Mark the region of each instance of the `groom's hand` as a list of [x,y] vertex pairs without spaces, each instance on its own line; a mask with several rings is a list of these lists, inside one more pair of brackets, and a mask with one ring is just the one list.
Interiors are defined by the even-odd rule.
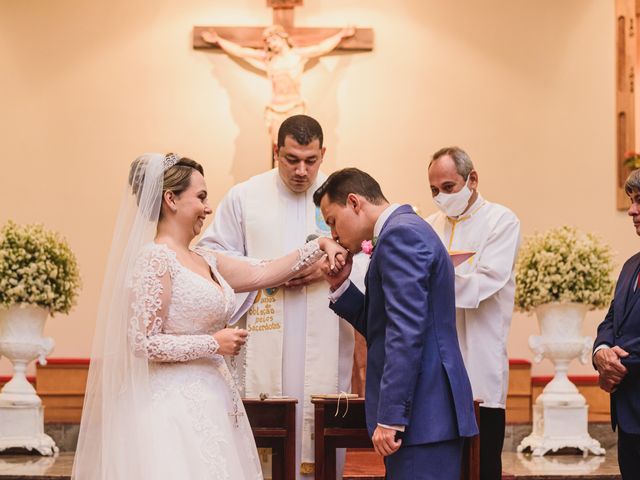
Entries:
[[401,439],[396,440],[397,431],[393,429],[383,427],[378,425],[373,434],[372,440],[375,451],[382,456],[388,456],[396,452],[400,447],[402,443]]
[[325,281],[329,284],[331,291],[334,291],[348,279],[351,273],[353,262],[353,257],[350,252],[347,256],[346,261],[344,265],[340,271],[331,270],[328,261],[324,260],[322,267],[322,272],[323,272]]

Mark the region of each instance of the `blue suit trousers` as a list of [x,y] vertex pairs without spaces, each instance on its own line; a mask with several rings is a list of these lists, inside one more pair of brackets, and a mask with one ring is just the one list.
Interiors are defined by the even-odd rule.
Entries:
[[385,458],[386,478],[390,480],[459,480],[461,475],[461,467],[464,438],[458,438],[452,440],[440,442],[402,447],[395,453]]

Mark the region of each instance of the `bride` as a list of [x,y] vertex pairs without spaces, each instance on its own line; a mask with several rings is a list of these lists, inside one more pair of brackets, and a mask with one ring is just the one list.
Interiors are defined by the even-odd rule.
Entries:
[[78,444],[72,478],[79,480],[262,479],[260,463],[249,423],[232,377],[222,355],[235,355],[249,338],[247,331],[225,326],[234,312],[234,291],[253,291],[283,283],[326,254],[330,269],[340,271],[347,252],[330,239],[322,238],[308,243],[295,252],[267,263],[243,260],[201,249],[190,249],[190,242],[200,233],[206,216],[211,214],[202,167],[195,161],[173,155],[145,154],[131,164],[128,185],[116,226],[102,293]]

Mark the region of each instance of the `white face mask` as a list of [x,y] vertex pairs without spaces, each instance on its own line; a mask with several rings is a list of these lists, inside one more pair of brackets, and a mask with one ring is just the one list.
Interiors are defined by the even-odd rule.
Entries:
[[462,214],[467,207],[473,192],[468,187],[469,178],[461,190],[455,193],[447,194],[441,192],[433,198],[433,200],[440,210],[444,212],[449,217],[457,217]]

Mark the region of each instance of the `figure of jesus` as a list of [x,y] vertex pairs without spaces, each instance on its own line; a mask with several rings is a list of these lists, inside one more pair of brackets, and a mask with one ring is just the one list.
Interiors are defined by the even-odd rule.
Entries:
[[201,36],[208,43],[217,45],[230,55],[240,58],[260,70],[265,72],[272,85],[272,95],[270,103],[265,107],[265,122],[273,144],[277,144],[277,134],[281,123],[289,116],[306,113],[306,105],[301,93],[301,79],[305,65],[309,59],[322,56],[330,52],[338,46],[342,39],[355,35],[355,28],[350,26],[316,44],[304,47],[295,47],[290,44],[287,33],[281,25],[272,25],[263,31],[264,48],[260,49],[244,47],[221,37],[213,30],[203,32]]

